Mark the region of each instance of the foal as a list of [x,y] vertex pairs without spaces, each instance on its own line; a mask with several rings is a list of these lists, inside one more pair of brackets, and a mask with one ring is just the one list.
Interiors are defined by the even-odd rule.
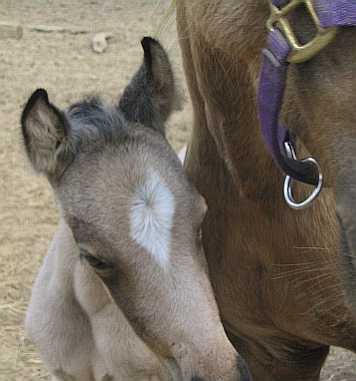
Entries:
[[176,91],[171,67],[165,52],[157,41],[147,37],[142,40],[145,59],[116,106],[111,107],[94,98],[73,105],[64,113],[50,103],[46,91],[38,89],[29,99],[22,116],[22,129],[26,151],[33,166],[37,171],[46,175],[58,201],[61,217],[59,228],[35,284],[26,320],[27,331],[39,349],[46,365],[57,380],[189,380],[202,378],[206,380],[240,380],[236,354],[224,332],[208,277],[200,239],[200,228],[206,209],[203,199],[185,177],[181,164],[165,138],[164,124],[176,105]]

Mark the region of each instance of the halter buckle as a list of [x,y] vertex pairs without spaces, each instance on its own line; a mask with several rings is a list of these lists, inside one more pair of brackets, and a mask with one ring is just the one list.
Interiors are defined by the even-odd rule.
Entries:
[[[292,50],[288,58],[288,62],[293,63],[301,63],[310,59],[316,55],[334,39],[337,32],[337,28],[324,28],[322,27],[318,16],[314,8],[313,0],[292,0],[283,7],[279,8],[272,3],[272,0],[270,0],[271,15],[267,22],[267,26],[270,31],[272,31],[277,27],[284,35],[292,49]],[[297,38],[290,23],[286,17],[295,10],[299,6],[303,5],[304,4],[313,21],[317,31],[316,35],[312,40],[305,44],[301,44]]]
[[[318,184],[311,193],[306,199],[300,202],[296,201],[293,194],[293,179],[287,175],[285,179],[284,186],[284,196],[287,203],[291,208],[296,210],[300,210],[304,209],[308,207],[317,199],[321,192],[323,187],[323,175],[319,164],[314,158],[310,157],[301,161],[305,162],[309,162],[313,164],[317,168],[318,172]],[[290,159],[297,160],[296,154],[293,145],[289,142],[285,142],[285,148],[287,155]]]

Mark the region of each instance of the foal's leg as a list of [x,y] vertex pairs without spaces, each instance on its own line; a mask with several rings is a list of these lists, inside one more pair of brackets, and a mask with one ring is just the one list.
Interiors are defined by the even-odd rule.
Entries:
[[229,334],[229,338],[247,362],[253,381],[320,381],[320,373],[323,365],[329,352],[329,346],[317,346],[313,348],[308,346],[277,338],[272,338],[264,343],[258,343],[248,340],[243,340],[234,336]]

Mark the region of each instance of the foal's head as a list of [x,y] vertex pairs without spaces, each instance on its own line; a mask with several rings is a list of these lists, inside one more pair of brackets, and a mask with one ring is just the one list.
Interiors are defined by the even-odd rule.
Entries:
[[239,380],[235,352],[225,336],[209,281],[200,240],[200,228],[206,209],[205,202],[185,176],[182,166],[165,138],[165,123],[176,103],[176,94],[171,67],[165,52],[157,41],[144,37],[142,44],[144,51],[144,61],[116,106],[108,106],[96,97],[74,104],[65,111],[61,111],[50,103],[45,90],[37,90],[28,101],[22,116],[22,129],[27,153],[35,169],[46,175],[56,195],[62,216],[72,231],[82,259],[90,264],[137,333],[169,368],[178,379],[189,380],[195,376],[210,380]]

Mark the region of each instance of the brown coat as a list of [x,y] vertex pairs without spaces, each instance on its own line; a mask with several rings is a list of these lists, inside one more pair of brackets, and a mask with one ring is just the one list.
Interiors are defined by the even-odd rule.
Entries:
[[[355,88],[355,79],[350,85],[345,81],[348,63],[349,75],[356,71],[351,63],[356,54],[356,48],[350,49],[347,62],[336,70],[331,64],[343,48],[351,45],[354,32],[346,31],[340,32],[335,43],[320,54],[317,60],[291,69],[284,109],[284,118],[300,139],[320,162],[329,186],[312,208],[299,212],[290,210],[283,200],[282,189],[283,177],[268,155],[261,139],[256,111],[256,96],[260,63],[260,54],[266,38],[265,24],[269,13],[267,0],[178,0],[177,5],[178,30],[185,70],[194,110],[194,129],[186,164],[188,174],[208,203],[208,211],[203,230],[203,239],[213,285],[224,323],[231,340],[247,361],[255,381],[310,381],[319,379],[320,370],[331,344],[356,351],[356,321],[345,301],[344,284],[348,277],[348,268],[339,266],[339,228],[336,218],[335,191],[334,186],[338,179],[342,162],[340,150],[335,150],[341,139],[335,134],[335,112],[340,116],[338,97],[345,100]],[[308,36],[311,27],[303,12],[298,10],[295,18],[298,34],[303,38]],[[342,117],[346,127],[355,116],[354,106],[348,103],[348,110],[344,104]],[[306,156],[306,148],[300,144],[298,151],[301,156]],[[334,94],[331,90],[338,82],[342,88]],[[302,195],[306,190],[299,187],[296,193]]]

